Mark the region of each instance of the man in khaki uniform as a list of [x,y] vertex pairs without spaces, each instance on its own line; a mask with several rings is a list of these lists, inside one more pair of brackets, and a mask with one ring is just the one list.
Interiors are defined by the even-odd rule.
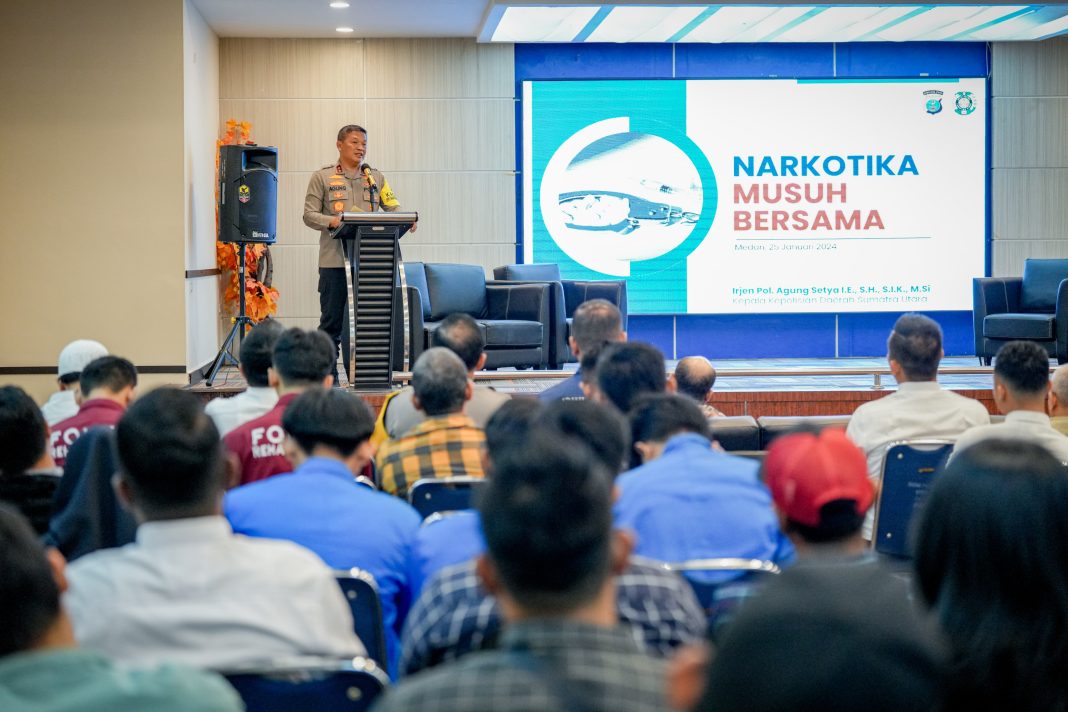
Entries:
[[[321,313],[319,328],[330,336],[335,346],[334,382],[337,383],[336,352],[340,343],[345,364],[349,364],[349,347],[347,323],[347,290],[341,241],[332,239],[330,231],[339,225],[341,212],[396,211],[401,207],[382,173],[372,169],[368,178],[361,169],[367,148],[367,131],[358,125],[346,125],[338,132],[337,147],[339,154],[337,162],[313,173],[309,182],[304,207],[303,220],[308,227],[320,230],[318,289]],[[377,187],[372,196],[371,180]]]

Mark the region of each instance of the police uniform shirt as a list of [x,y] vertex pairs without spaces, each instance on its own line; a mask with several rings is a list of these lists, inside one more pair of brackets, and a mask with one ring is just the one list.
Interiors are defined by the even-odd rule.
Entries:
[[400,209],[400,204],[382,173],[372,169],[371,174],[378,189],[372,207],[370,184],[366,177],[357,171],[347,171],[339,163],[326,166],[314,173],[309,182],[304,207],[303,221],[308,227],[320,230],[319,268],[344,268],[344,257],[340,241],[333,239],[328,226],[332,219],[343,212],[367,212],[380,209],[391,212]]

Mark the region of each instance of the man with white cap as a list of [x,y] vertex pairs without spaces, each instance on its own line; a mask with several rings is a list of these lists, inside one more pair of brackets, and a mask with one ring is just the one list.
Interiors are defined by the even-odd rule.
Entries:
[[47,422],[50,427],[77,414],[79,406],[76,400],[81,372],[88,363],[102,356],[108,355],[107,349],[96,340],[80,339],[72,342],[63,348],[58,358],[58,390],[42,405],[41,409]]

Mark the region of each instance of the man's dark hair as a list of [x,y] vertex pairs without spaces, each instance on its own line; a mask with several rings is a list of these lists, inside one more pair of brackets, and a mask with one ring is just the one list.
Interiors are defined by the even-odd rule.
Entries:
[[572,317],[571,336],[575,339],[580,353],[584,355],[590,353],[595,356],[608,343],[618,341],[622,333],[622,316],[618,307],[604,299],[593,299],[582,303],[575,310]]
[[462,409],[465,399],[465,393],[468,380],[468,373],[463,363],[457,355],[448,349],[441,347],[434,347],[424,352],[418,359],[413,368],[411,381],[415,397],[419,400],[422,410],[430,417],[458,412]]
[[76,371],[74,372],[67,373],[58,377],[58,381],[64,385],[69,386],[79,381],[81,376],[81,371]]
[[950,697],[959,704],[946,709],[1012,709],[1025,698],[1027,710],[1066,709],[1068,702],[1068,565],[1068,469],[1041,445],[1018,440],[990,439],[978,443],[955,455],[932,488],[919,519],[915,540],[915,570],[921,596],[938,615],[955,655]]
[[339,131],[337,138],[338,141],[344,141],[348,134],[355,132],[359,132],[367,136],[367,131],[363,127],[353,124],[343,126]]
[[1038,396],[1044,394],[1048,388],[1050,363],[1049,354],[1043,347],[1032,341],[1017,340],[1011,341],[1000,348],[995,356],[993,373],[1012,393],[1024,396]]
[[0,658],[31,649],[36,646],[60,614],[60,593],[43,547],[25,517],[9,506],[0,503],[0,608],[4,613],[4,625],[0,627]]
[[866,512],[858,512],[856,500],[851,499],[839,499],[826,502],[819,510],[820,520],[818,526],[809,526],[787,518],[783,533],[795,533],[805,541],[814,544],[824,544],[846,540],[856,534],[862,527],[866,517]]
[[888,339],[887,346],[889,358],[897,362],[910,380],[919,381],[935,381],[942,353],[943,341],[942,330],[937,322],[921,314],[909,313],[898,318]]
[[477,323],[472,317],[463,313],[453,313],[445,318],[431,336],[431,345],[446,348],[450,350],[460,357],[468,371],[474,370],[484,350],[484,340]]
[[351,455],[361,443],[369,439],[374,429],[374,417],[365,402],[360,397],[338,389],[317,387],[307,390],[291,402],[283,413],[282,424],[286,433],[293,438],[305,453],[311,454],[317,445],[324,445],[335,450],[343,457]]
[[[646,393],[636,399],[629,414],[631,443],[646,442],[664,443],[673,436],[684,433],[694,433],[710,441],[712,437],[707,418],[696,403],[688,397],[664,393]],[[643,464],[638,452],[632,448],[630,455],[630,466],[635,467]]]
[[272,365],[272,357],[274,346],[285,329],[277,320],[267,319],[254,327],[245,337],[241,345],[239,354],[241,367],[249,387],[268,387],[268,370]]
[[44,453],[47,447],[49,429],[41,411],[33,400],[22,388],[12,385],[0,386],[0,476],[7,477],[21,475],[32,467]]
[[611,477],[585,444],[546,426],[535,426],[528,434],[525,449],[509,449],[495,466],[495,471],[481,495],[479,506],[488,552],[505,589],[520,606],[539,615],[562,615],[591,602],[598,594],[611,571]]
[[205,414],[198,398],[190,392],[165,387],[154,390],[134,401],[116,426],[116,440],[121,472],[137,496],[139,506],[154,513],[182,513],[209,504],[224,488],[225,469],[223,447],[213,421]]
[[613,476],[627,467],[630,437],[625,419],[613,408],[588,400],[556,400],[547,405],[539,418],[542,423],[586,444],[595,456]]
[[679,360],[674,373],[679,394],[691,397],[699,402],[703,403],[714,385],[716,378],[716,372],[713,366],[704,357],[696,356],[691,356]]
[[136,386],[138,378],[137,370],[129,360],[118,356],[109,355],[93,360],[81,371],[80,388],[83,396],[88,397],[90,393],[99,388],[103,388],[109,392],[116,393],[127,387]]
[[503,457],[505,450],[524,448],[527,433],[543,409],[539,400],[535,398],[514,397],[497,408],[489,418],[484,429],[485,445],[491,463]]
[[638,396],[645,393],[663,393],[666,386],[666,374],[663,354],[655,347],[649,344],[637,342],[608,344],[600,354],[596,367],[598,388],[621,412],[627,413]]
[[326,377],[331,373],[335,363],[336,355],[333,343],[324,332],[316,330],[303,330],[296,328],[290,328],[283,332],[276,341],[272,355],[272,366],[285,386],[321,386]]

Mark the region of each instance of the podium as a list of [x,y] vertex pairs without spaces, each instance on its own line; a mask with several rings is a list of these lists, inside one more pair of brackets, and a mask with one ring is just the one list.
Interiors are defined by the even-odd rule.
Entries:
[[[400,251],[399,240],[418,219],[416,212],[346,212],[341,214],[341,223],[331,233],[333,238],[342,241],[345,264],[349,320],[349,362],[348,367],[350,387],[356,390],[389,390],[392,385],[392,373],[396,365],[408,371],[409,338],[408,305],[403,303],[402,311],[404,316],[403,335],[395,334],[393,317],[395,295],[398,290],[402,300],[408,302]],[[393,343],[399,337],[404,339],[403,364],[393,364]],[[400,290],[393,289],[398,277],[402,286]]]

